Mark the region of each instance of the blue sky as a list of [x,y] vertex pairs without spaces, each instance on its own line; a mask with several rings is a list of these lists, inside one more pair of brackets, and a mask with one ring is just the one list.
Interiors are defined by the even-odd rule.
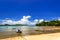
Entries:
[[47,21],[47,19],[51,20],[51,18],[60,17],[60,0],[0,0],[0,20],[7,18],[9,18],[13,20],[18,20],[22,18],[24,16],[31,16],[30,20],[39,19],[46,19]]

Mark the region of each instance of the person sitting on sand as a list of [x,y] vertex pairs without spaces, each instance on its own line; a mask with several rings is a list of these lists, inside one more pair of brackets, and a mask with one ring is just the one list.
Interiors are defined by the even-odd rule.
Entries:
[[22,32],[19,28],[17,33],[22,33]]

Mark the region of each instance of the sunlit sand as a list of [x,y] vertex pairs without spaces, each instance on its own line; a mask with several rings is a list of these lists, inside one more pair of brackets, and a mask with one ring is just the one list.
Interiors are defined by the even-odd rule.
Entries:
[[9,38],[1,39],[0,40],[60,40],[60,33],[53,33],[49,34],[46,34],[34,35],[23,36],[21,37],[22,36],[13,37]]

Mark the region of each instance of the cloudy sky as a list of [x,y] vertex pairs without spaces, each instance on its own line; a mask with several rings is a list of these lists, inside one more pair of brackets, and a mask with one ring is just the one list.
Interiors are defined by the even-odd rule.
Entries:
[[4,24],[2,25],[7,24],[13,25],[16,24],[24,24],[31,25],[35,25],[37,23],[44,21],[44,19],[38,19],[40,20],[36,19],[35,19],[32,21],[28,20],[32,17],[30,16],[23,16],[21,19],[16,21],[17,20],[14,20],[7,18],[3,20],[0,20],[1,23],[0,24]]
[[[35,24],[36,22],[38,22],[38,21],[40,22],[44,20],[51,20],[59,17],[60,18],[60,0],[0,0],[0,24],[2,22],[2,24],[7,23],[11,24],[11,23],[14,24],[14,23],[21,23],[21,24],[25,24],[25,23],[27,24],[30,23],[30,24]],[[13,23],[12,22],[13,22]]]

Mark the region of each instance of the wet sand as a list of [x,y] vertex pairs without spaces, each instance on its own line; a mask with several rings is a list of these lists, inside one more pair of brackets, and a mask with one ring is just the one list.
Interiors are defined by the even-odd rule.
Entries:
[[0,39],[1,40],[60,40],[60,33],[52,33],[48,34],[44,34],[34,35],[22,36],[23,37],[19,36],[13,37],[2,39]]

